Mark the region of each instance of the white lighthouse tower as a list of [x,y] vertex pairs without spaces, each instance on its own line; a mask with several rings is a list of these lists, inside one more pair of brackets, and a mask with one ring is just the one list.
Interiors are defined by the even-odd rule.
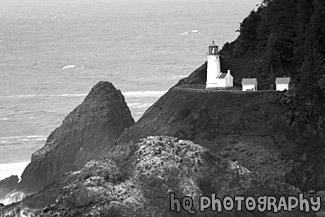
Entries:
[[218,86],[217,83],[217,78],[221,73],[220,59],[219,58],[218,47],[213,41],[211,45],[209,47],[207,65],[207,73],[206,88],[215,88]]

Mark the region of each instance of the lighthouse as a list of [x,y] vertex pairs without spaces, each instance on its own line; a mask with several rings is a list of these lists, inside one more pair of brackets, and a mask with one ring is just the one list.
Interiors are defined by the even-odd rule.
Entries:
[[211,45],[209,47],[208,52],[207,69],[207,73],[206,88],[214,88],[218,87],[217,83],[217,79],[221,73],[220,58],[219,59],[218,47],[213,41]]

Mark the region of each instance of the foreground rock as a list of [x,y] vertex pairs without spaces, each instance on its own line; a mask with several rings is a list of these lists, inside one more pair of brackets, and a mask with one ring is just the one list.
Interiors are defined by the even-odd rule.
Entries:
[[10,193],[16,189],[18,185],[19,180],[18,176],[11,176],[7,178],[0,181],[0,201],[3,201],[5,199],[6,195]]
[[[15,210],[26,213],[49,217],[56,216],[81,216],[112,216],[116,217],[123,216],[137,216],[141,217],[152,216],[190,216],[188,212],[183,210],[179,213],[170,210],[170,196],[173,192],[178,199],[189,195],[193,200],[192,210],[197,212],[195,216],[209,216],[216,215],[215,211],[199,212],[198,205],[200,195],[209,195],[216,192],[216,197],[221,198],[225,196],[244,195],[256,196],[261,195],[295,195],[300,192],[295,188],[284,183],[272,182],[267,186],[263,185],[255,174],[234,162],[215,156],[207,149],[190,141],[182,140],[170,137],[158,137],[149,137],[136,144],[132,145],[125,156],[118,156],[115,160],[106,158],[91,161],[86,164],[81,171],[69,175],[64,180],[65,184],[51,204],[45,206],[37,206],[37,195],[27,198],[19,204],[8,208],[3,211],[4,217]],[[312,213],[306,214],[295,211],[286,213],[280,212],[276,213],[249,211],[245,210],[239,211],[224,211],[217,216],[236,216],[240,217],[249,216],[255,217],[272,216],[316,216]],[[47,188],[42,191],[45,198]],[[25,208],[32,203],[34,207]],[[47,191],[50,192],[51,186]]]
[[134,122],[123,96],[120,91],[116,89],[110,82],[98,82],[92,89],[84,101],[69,114],[64,120],[61,126],[54,130],[47,139],[45,146],[33,154],[31,162],[24,171],[22,175],[22,180],[19,184],[19,189],[28,193],[35,192],[41,189],[45,186],[54,182],[60,178],[64,173],[81,169],[90,159],[96,158],[106,153],[111,148],[115,141],[125,129],[131,126]]

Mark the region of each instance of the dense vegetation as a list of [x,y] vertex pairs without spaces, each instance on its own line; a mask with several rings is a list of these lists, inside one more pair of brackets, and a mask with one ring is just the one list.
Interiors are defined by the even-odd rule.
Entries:
[[[257,9],[251,12],[249,16],[243,20],[239,28],[240,35],[234,42],[225,44],[222,50],[222,53],[226,59],[236,60],[237,65],[241,61],[248,65],[252,65],[249,69],[241,64],[242,68],[237,71],[243,71],[239,77],[250,76],[258,77],[261,88],[266,89],[272,88],[275,78],[281,76],[290,76],[292,79],[292,85],[291,89],[295,90],[295,103],[292,108],[297,110],[295,119],[299,116],[305,116],[305,125],[314,122],[314,128],[324,131],[324,122],[322,116],[324,116],[325,76],[325,0],[263,0]],[[231,68],[231,63],[227,67]],[[236,70],[233,70],[235,75],[236,75]]]
[[231,50],[235,56],[239,56],[251,51],[261,54],[262,60],[256,69],[261,73],[273,73],[272,76],[279,76],[288,75],[292,77],[302,86],[308,86],[308,94],[315,93],[325,89],[325,6],[325,1],[321,0],[264,0],[256,11],[252,11],[248,17],[243,20],[239,29],[240,35],[237,40],[231,43],[227,43],[224,48],[226,50]]

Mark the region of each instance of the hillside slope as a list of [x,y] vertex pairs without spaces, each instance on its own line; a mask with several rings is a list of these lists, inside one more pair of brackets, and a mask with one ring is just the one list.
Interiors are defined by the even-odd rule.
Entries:
[[290,119],[292,115],[291,106],[291,93],[277,92],[252,92],[248,93],[214,92],[194,92],[178,90],[172,88],[144,113],[138,122],[124,132],[118,140],[118,146],[114,149],[119,151],[142,138],[151,135],[161,135],[172,136],[182,139],[187,139],[198,143],[214,152],[228,159],[235,160],[250,170],[258,173],[267,180],[280,180],[293,185],[303,190],[313,189],[320,190],[324,189],[324,173],[322,169],[324,164],[322,144],[322,138],[317,134],[313,134],[306,130],[304,135],[300,134],[303,128],[294,121]]

